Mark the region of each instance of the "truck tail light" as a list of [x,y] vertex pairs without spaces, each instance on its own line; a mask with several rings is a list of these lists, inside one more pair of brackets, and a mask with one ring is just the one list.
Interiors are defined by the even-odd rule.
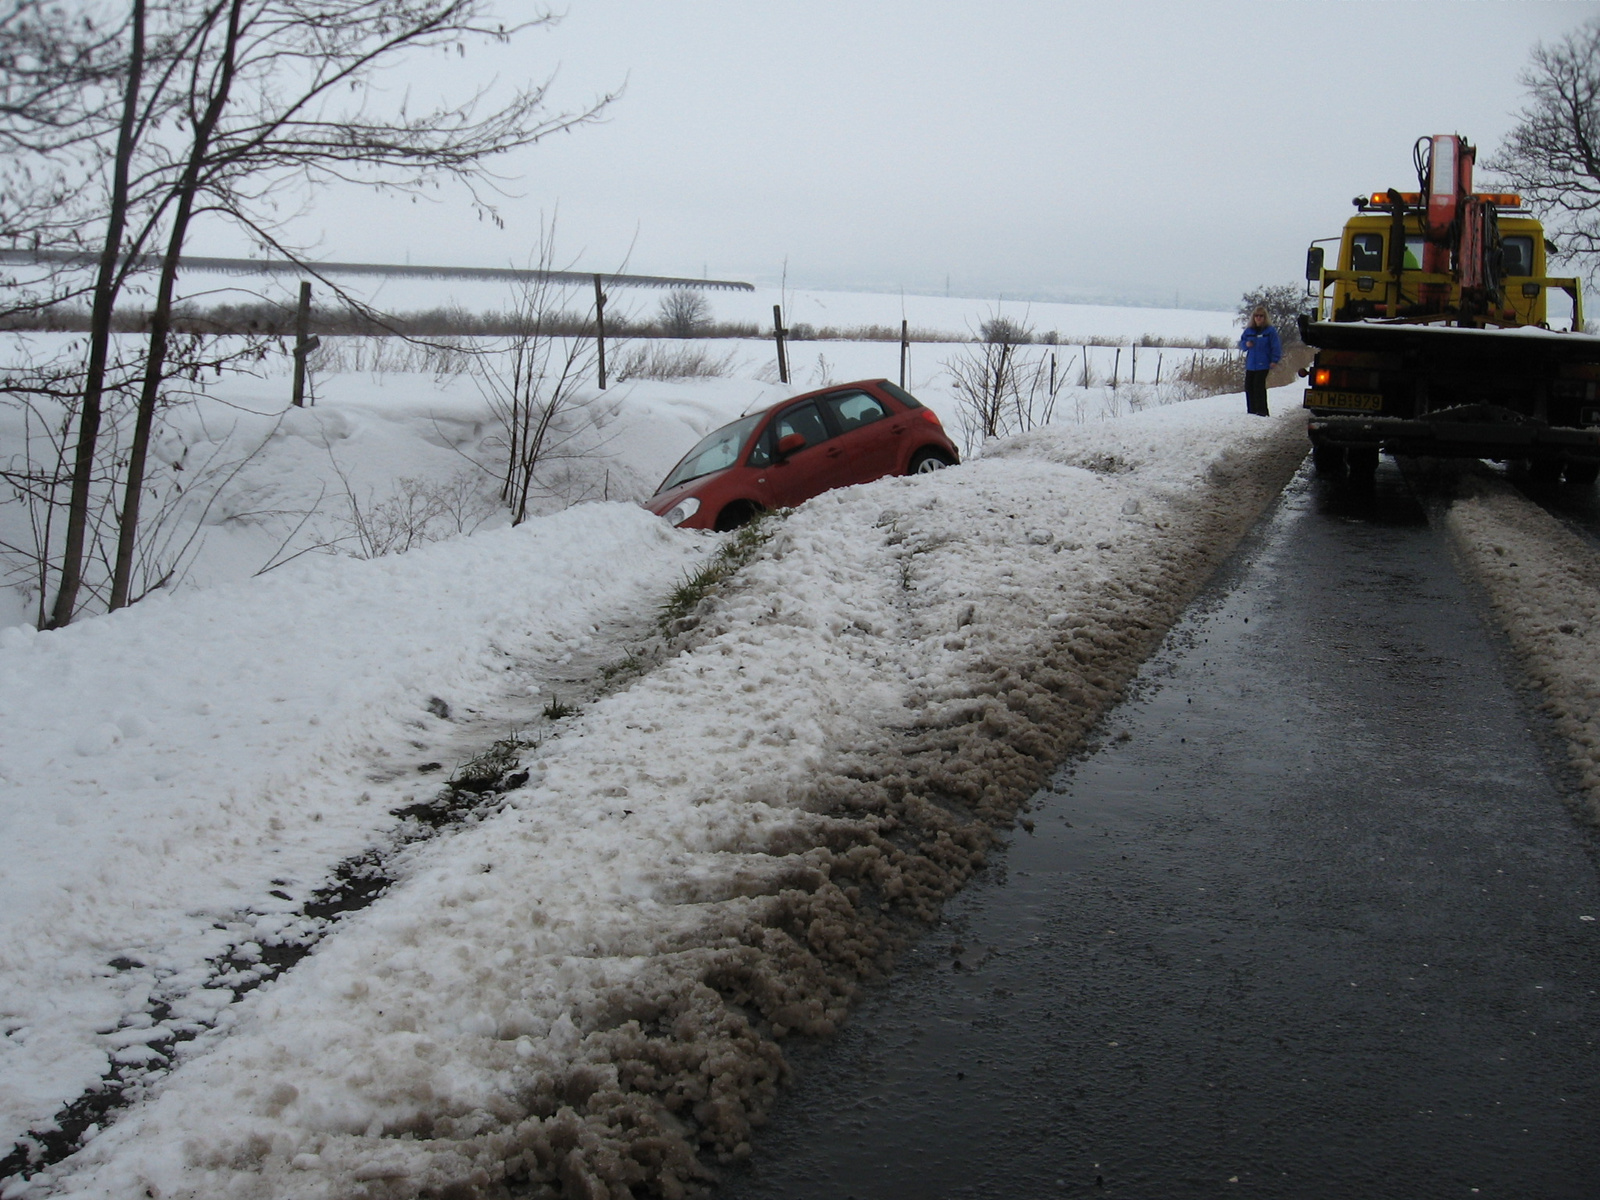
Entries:
[[1313,386],[1323,387],[1328,386],[1331,381],[1332,373],[1330,369],[1326,368],[1317,368],[1313,370],[1311,377]]

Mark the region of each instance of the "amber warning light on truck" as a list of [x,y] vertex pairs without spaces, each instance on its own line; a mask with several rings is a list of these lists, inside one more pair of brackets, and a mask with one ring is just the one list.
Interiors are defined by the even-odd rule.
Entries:
[[[1522,199],[1518,193],[1474,193],[1475,199],[1502,209],[1518,209],[1522,207]],[[1388,192],[1373,192],[1361,203],[1365,207],[1389,209],[1392,203]],[[1408,208],[1422,207],[1423,202],[1423,193],[1413,192],[1402,192],[1397,194],[1402,205]]]

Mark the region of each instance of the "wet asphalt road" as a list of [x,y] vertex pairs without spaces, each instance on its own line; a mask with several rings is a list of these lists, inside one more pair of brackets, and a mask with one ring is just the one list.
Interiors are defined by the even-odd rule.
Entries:
[[722,1194],[739,1200],[946,1197],[1518,1197],[1600,1197],[1600,920],[1594,837],[1570,817],[1549,740],[1425,515],[1387,460],[1370,501],[1354,500],[1303,474],[1145,669],[1135,695],[1110,718],[1103,749],[1061,770],[1005,853],[830,1044],[792,1048],[797,1083]]

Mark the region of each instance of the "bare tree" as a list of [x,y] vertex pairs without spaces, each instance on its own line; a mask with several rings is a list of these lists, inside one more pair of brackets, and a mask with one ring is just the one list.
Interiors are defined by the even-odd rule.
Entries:
[[664,331],[670,336],[682,338],[692,337],[709,323],[710,315],[709,305],[702,291],[688,288],[675,288],[662,298],[659,304],[659,319]]
[[965,449],[969,454],[987,439],[1027,431],[1050,420],[1056,397],[1049,378],[1048,356],[1022,350],[1034,341],[1034,331],[1024,323],[995,314],[980,324],[980,340],[944,363],[956,398]]
[[85,536],[103,404],[113,310],[131,259],[122,253],[128,216],[129,178],[139,122],[146,52],[146,0],[132,0],[123,99],[119,118],[102,245],[94,283],[88,356],[78,417],[77,438],[61,578],[52,623],[60,626],[70,621],[82,580]]
[[[57,0],[0,0],[0,242],[31,250],[80,248],[101,140],[115,123],[115,83],[120,71],[120,28],[103,29],[93,14]],[[0,276],[0,316],[36,311],[77,294],[83,285],[48,264],[10,264]]]
[[[492,20],[488,0],[133,0],[136,13],[161,17],[161,54],[142,64],[130,41],[123,122],[132,171],[112,193],[140,216],[124,235],[113,237],[114,213],[106,219],[105,246],[117,245],[118,265],[105,273],[113,308],[120,283],[148,244],[163,245],[121,512],[110,607],[129,603],[150,432],[167,377],[177,265],[194,220],[207,216],[225,218],[271,249],[297,260],[300,256],[280,238],[272,217],[290,194],[303,198],[310,187],[341,181],[411,191],[448,179],[464,184],[469,202],[493,219],[496,181],[486,164],[496,156],[593,119],[612,100],[609,95],[578,111],[550,114],[544,85],[524,88],[498,107],[485,110],[485,92],[420,113],[393,110],[376,85],[375,74],[403,54],[430,49],[461,49],[470,40],[501,40],[556,19],[543,11],[510,28]],[[88,515],[76,477],[59,588],[50,623],[64,626],[76,612]],[[79,409],[78,466],[93,462],[98,415],[87,403]],[[91,333],[91,361],[110,331],[97,329]]]
[[1266,308],[1269,318],[1277,330],[1284,349],[1301,344],[1297,317],[1306,307],[1305,287],[1297,284],[1281,285],[1264,285],[1245,291],[1236,307],[1236,313],[1242,324],[1249,325],[1251,314],[1258,306]]
[[1529,93],[1529,103],[1518,113],[1518,122],[1499,151],[1484,165],[1505,178],[1544,220],[1563,257],[1579,263],[1592,282],[1600,275],[1600,19],[1593,19],[1551,45],[1536,44],[1520,80]]
[[[519,330],[500,345],[486,347],[478,358],[473,377],[500,427],[498,442],[506,457],[501,473],[501,495],[516,525],[528,519],[530,502],[549,485],[543,480],[554,463],[595,451],[596,431],[606,412],[597,398],[585,392],[585,381],[592,377],[596,350],[593,337],[571,336],[569,307],[578,299],[571,288],[542,275],[521,285],[516,311]],[[542,231],[534,269],[548,272],[554,265],[554,225]]]

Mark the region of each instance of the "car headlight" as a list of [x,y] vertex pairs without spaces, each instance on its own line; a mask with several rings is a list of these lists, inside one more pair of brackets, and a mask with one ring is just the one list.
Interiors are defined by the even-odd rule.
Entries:
[[701,506],[700,499],[693,497],[686,497],[665,513],[664,518],[668,523],[677,526],[694,516],[699,510]]

